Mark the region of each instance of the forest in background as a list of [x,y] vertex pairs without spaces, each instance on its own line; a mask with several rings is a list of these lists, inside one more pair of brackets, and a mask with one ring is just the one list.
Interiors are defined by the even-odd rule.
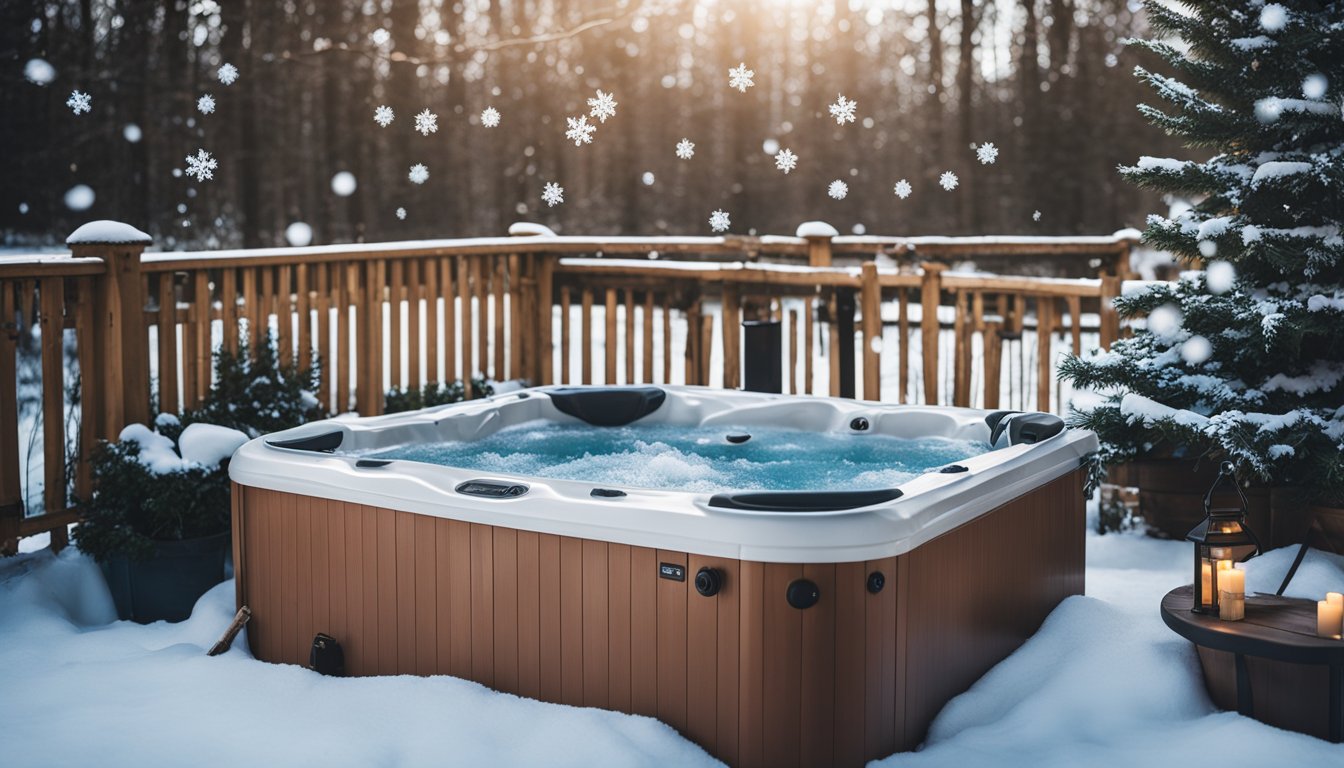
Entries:
[[[847,234],[1096,234],[1136,225],[1166,204],[1121,180],[1114,168],[1146,154],[1166,156],[1180,151],[1133,108],[1151,95],[1131,74],[1134,64],[1163,69],[1121,40],[1149,34],[1136,4],[1127,0],[462,0],[189,0],[20,0],[0,4],[0,228],[11,243],[62,237],[84,220],[113,217],[151,232],[163,248],[276,245],[294,221],[311,225],[314,243],[502,234],[514,220],[540,221],[565,234],[710,234],[707,218],[718,207],[732,214],[732,233],[790,233],[804,219],[825,219]],[[585,114],[597,88],[614,94],[618,110],[582,148],[565,139],[565,117]],[[185,157],[203,148],[219,160],[212,180],[198,182],[182,174]],[[826,112],[839,93],[857,101],[857,121],[840,127]],[[755,86],[742,93],[728,86],[728,70],[741,62],[754,71]],[[767,153],[774,143],[799,155],[798,168],[784,176]],[[71,211],[66,192],[79,184],[94,190],[93,206]],[[414,114],[426,109],[438,115],[438,131],[425,137],[413,129]],[[91,94],[91,113],[75,115],[65,102],[73,89]],[[565,202],[548,208],[540,197],[549,180],[563,185]],[[1000,149],[996,163],[982,166],[971,146],[987,141]],[[333,192],[332,177],[352,173],[358,186],[348,197]],[[393,108],[396,120],[385,129],[372,120],[379,104]],[[215,74],[225,61],[237,67],[240,78],[226,86]],[[692,160],[677,159],[674,147],[683,136],[696,144]],[[417,162],[429,167],[427,183],[411,184],[407,170]],[[32,79],[34,58],[51,64],[49,83]],[[502,115],[498,128],[483,127],[479,113],[491,106]],[[850,186],[843,201],[826,196],[834,178]],[[217,102],[213,114],[199,112],[196,100],[209,93]],[[951,192],[936,183],[950,169],[961,181]],[[914,187],[903,201],[891,190],[902,177]]]

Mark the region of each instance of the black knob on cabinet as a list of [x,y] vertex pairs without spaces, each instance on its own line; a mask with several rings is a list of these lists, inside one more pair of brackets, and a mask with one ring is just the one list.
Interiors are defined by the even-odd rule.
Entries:
[[702,567],[697,573],[694,581],[696,589],[702,596],[711,597],[715,595],[721,590],[723,581],[722,573],[719,569],[707,567]]
[[875,594],[881,592],[885,584],[885,575],[879,571],[875,571],[869,574],[866,584],[867,589],[870,593]]
[[793,607],[801,610],[812,607],[819,601],[820,595],[819,589],[815,583],[806,579],[798,579],[789,584],[786,595],[788,603]]

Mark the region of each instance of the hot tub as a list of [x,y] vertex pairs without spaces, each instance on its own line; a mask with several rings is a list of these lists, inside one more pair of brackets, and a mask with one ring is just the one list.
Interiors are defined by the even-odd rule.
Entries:
[[[1091,432],[1067,430],[1055,415],[916,406],[667,386],[533,389],[407,414],[314,423],[249,442],[231,460],[237,600],[253,610],[248,639],[259,660],[305,664],[314,634],[324,631],[342,643],[350,675],[452,674],[522,696],[655,716],[733,765],[853,765],[918,745],[937,710],[1030,636],[1060,599],[1083,591],[1084,541],[1083,459],[1098,447]],[[624,468],[589,450],[591,444],[629,454]],[[688,489],[650,486],[675,484],[683,464]]]

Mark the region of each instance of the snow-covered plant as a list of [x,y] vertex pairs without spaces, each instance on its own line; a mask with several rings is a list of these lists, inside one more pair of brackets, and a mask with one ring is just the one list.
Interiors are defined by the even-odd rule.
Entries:
[[320,384],[318,361],[296,361],[286,365],[278,360],[278,347],[270,337],[265,343],[242,346],[236,354],[224,348],[217,351],[214,358],[215,381],[201,406],[185,413],[182,418],[183,425],[201,422],[233,428],[253,437],[293,427],[328,416],[314,393]]
[[[154,542],[197,538],[223,533],[230,528],[230,486],[225,462],[219,460],[220,450],[200,461],[184,457],[184,434],[178,430],[176,420],[165,420],[162,429],[153,430],[140,423],[126,427],[117,443],[101,443],[94,452],[92,466],[95,491],[92,499],[84,505],[84,517],[73,533],[80,549],[101,563],[121,554],[132,559],[146,559],[154,553]],[[237,448],[237,440],[229,439],[227,445]]]
[[1242,476],[1301,489],[1306,496],[1332,503],[1344,501],[1344,159],[1344,3],[1280,2],[1266,24],[1263,1],[1183,2],[1184,13],[1154,0],[1144,3],[1154,28],[1183,42],[1139,41],[1133,43],[1165,59],[1176,77],[1136,69],[1167,107],[1139,106],[1153,123],[1213,156],[1201,162],[1145,157],[1120,172],[1143,187],[1195,197],[1201,202],[1175,217],[1150,216],[1144,240],[1197,268],[1178,281],[1120,297],[1114,302],[1122,317],[1147,320],[1131,338],[1117,341],[1109,351],[1063,361],[1061,377],[1107,395],[1103,404],[1072,415],[1073,424],[1097,430],[1103,441],[1103,459],[1113,463],[1146,454],[1173,454],[1233,460]]

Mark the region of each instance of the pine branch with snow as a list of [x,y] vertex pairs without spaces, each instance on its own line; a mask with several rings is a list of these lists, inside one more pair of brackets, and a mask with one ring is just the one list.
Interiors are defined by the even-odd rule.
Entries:
[[1060,364],[1060,378],[1104,394],[1104,404],[1073,415],[1073,423],[1097,430],[1110,461],[1165,451],[1232,459],[1243,473],[1269,483],[1298,487],[1306,497],[1344,504],[1344,190],[1344,121],[1340,120],[1344,86],[1344,9],[1341,4],[1266,4],[1258,0],[1188,2],[1178,11],[1157,0],[1144,2],[1153,29],[1181,38],[1181,45],[1159,40],[1132,43],[1164,59],[1171,75],[1136,69],[1162,106],[1140,105],[1153,123],[1209,156],[1201,160],[1143,157],[1119,172],[1140,187],[1197,198],[1195,206],[1171,216],[1151,215],[1143,239],[1149,246],[1171,251],[1195,269],[1177,281],[1117,297],[1115,307],[1137,330],[1132,337],[1116,341],[1108,353],[1068,358]]

